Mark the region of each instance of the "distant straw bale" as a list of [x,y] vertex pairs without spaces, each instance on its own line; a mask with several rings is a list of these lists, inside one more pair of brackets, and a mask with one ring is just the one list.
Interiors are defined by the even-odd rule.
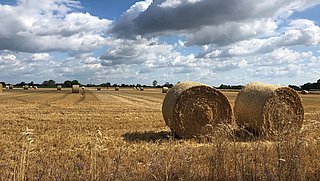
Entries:
[[231,124],[233,120],[232,108],[226,96],[216,89],[210,86],[195,82],[184,82],[176,85],[168,91],[165,97],[163,104],[162,111],[164,119],[166,123],[172,131],[174,133],[181,138],[190,138],[202,136],[210,134],[220,124],[226,123],[227,124]]
[[162,89],[162,93],[167,93],[169,89],[168,87],[163,87]]
[[119,87],[115,87],[115,91],[119,91],[120,88]]
[[9,89],[13,89],[13,84],[10,84],[9,87]]
[[27,85],[23,86],[24,91],[25,90],[28,90],[30,88],[28,87],[30,86]]
[[80,90],[80,86],[78,85],[73,85],[72,88],[72,93],[79,93],[80,92],[79,88]]
[[97,90],[100,91],[101,91],[101,87],[97,87]]
[[140,87],[140,91],[144,91],[144,87]]
[[307,94],[310,93],[306,90],[303,90],[302,89],[301,94]]
[[260,83],[250,83],[244,87],[242,91],[238,95],[235,102],[234,110],[236,121],[238,125],[245,128],[258,136],[268,138],[274,138],[281,135],[287,135],[291,133],[296,132],[301,129],[304,117],[304,109],[299,94],[294,90],[290,88]]
[[62,86],[60,85],[58,85],[57,88],[57,90],[62,90]]

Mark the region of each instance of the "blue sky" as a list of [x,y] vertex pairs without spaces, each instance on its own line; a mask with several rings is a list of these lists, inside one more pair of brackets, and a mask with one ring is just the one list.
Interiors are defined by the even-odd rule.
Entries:
[[269,1],[259,0],[254,1],[242,0],[221,1],[217,0],[146,0],[142,1],[128,0],[95,1],[90,0],[0,0],[0,80],[7,83],[32,82],[41,83],[46,80],[52,79],[61,82],[68,80],[79,80],[82,84],[93,83],[98,84],[108,82],[120,84],[144,84],[151,85],[154,79],[162,85],[166,82],[175,83],[179,81],[196,81],[217,86],[221,84],[244,84],[255,81],[285,85],[292,84],[301,85],[307,82],[314,82],[320,79],[320,15],[320,0],[273,0]]

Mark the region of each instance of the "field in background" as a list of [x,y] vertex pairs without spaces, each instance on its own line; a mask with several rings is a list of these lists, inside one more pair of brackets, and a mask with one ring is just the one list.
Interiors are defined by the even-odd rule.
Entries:
[[[173,138],[162,117],[161,109],[164,96],[159,89],[147,89],[140,91],[129,89],[121,89],[117,92],[112,89],[99,91],[92,89],[82,91],[78,94],[71,94],[71,89],[64,89],[60,91],[53,89],[40,89],[36,90],[5,90],[0,96],[0,180],[129,180],[263,180],[272,180],[276,179],[293,180],[315,179],[320,177],[320,104],[320,95],[302,95],[305,112],[305,121],[301,134],[294,136],[289,139],[284,138],[279,142],[273,142],[253,140],[249,141],[229,136],[223,128],[210,140],[179,140]],[[237,92],[225,92],[233,107]]]

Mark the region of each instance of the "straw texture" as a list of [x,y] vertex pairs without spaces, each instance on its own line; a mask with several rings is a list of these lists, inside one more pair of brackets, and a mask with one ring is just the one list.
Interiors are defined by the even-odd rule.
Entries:
[[190,138],[202,136],[210,134],[209,132],[212,132],[212,129],[216,128],[218,124],[223,123],[231,123],[233,119],[232,118],[232,109],[228,100],[221,92],[217,90],[212,87],[199,83],[195,82],[184,82],[176,85],[168,91],[165,97],[163,104],[162,111],[164,119],[166,123],[172,131],[174,133],[181,138]]
[[238,95],[235,102],[234,111],[237,124],[262,137],[272,138],[281,135],[287,135],[300,130],[302,126],[304,117],[304,109],[299,94],[291,88],[261,83],[250,83],[244,87],[244,88]]

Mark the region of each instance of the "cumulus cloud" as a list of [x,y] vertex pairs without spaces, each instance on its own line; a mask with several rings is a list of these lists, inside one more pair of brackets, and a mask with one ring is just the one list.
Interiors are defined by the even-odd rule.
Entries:
[[36,53],[32,55],[32,60],[39,61],[43,60],[47,60],[51,58],[49,54],[47,53]]
[[105,44],[105,32],[111,22],[110,20],[102,19],[92,16],[88,13],[82,13],[70,12],[76,8],[80,7],[79,1],[67,0],[47,0],[35,1],[19,0],[15,6],[5,5],[0,5],[0,24],[2,25],[0,28],[0,50],[10,50],[14,51],[34,53],[58,51],[71,53],[80,52],[90,52],[100,47]]
[[148,36],[171,33],[178,33],[187,35],[189,44],[199,44],[197,45],[209,44],[224,45],[243,40],[263,34],[272,33],[277,27],[275,20],[280,16],[286,14],[290,15],[293,11],[302,10],[306,8],[320,3],[319,0],[313,1],[297,0],[278,0],[266,1],[260,0],[256,1],[242,0],[223,1],[219,0],[212,1],[212,0],[155,0],[151,3],[147,1],[140,2],[133,6],[123,14],[121,18],[113,24],[111,31],[121,37],[129,37],[133,38],[137,35],[141,35]]
[[160,63],[164,60],[169,60],[173,53],[174,45],[164,44],[159,44],[158,39],[148,39],[137,37],[137,39],[135,40],[118,39],[113,41],[113,43],[109,46],[111,46],[105,54],[100,57],[103,60],[102,63],[103,66],[112,66],[122,64],[146,64],[156,62]]
[[276,34],[267,38],[256,38],[248,40],[244,40],[224,47],[218,48],[214,46],[208,46],[199,53],[198,58],[214,58],[223,57],[246,56],[259,55],[269,53],[281,48],[299,46],[319,46],[320,42],[320,27],[316,25],[313,21],[305,19],[299,19],[290,21],[287,27],[282,27],[280,31]]

